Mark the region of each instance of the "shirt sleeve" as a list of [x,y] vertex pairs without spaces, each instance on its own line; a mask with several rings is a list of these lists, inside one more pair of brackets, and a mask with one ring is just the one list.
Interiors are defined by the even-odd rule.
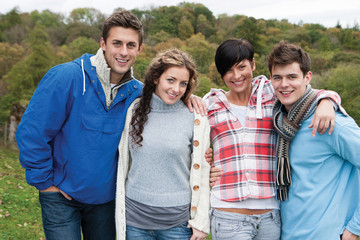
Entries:
[[329,99],[332,103],[334,107],[335,111],[339,111],[345,115],[347,116],[348,115],[344,108],[341,105],[341,98],[339,94],[337,92],[329,90],[319,90],[317,99],[318,103],[323,99]]
[[[360,166],[360,129],[357,125],[354,120],[349,117],[343,116],[338,117],[345,118],[350,118],[345,124],[337,124],[338,130],[334,132],[336,137],[334,143],[334,148],[337,154],[347,161],[349,161],[357,170],[352,172],[352,174],[359,174]],[[346,226],[346,229],[352,233],[359,236],[360,234],[360,202],[358,197],[357,200],[353,200],[356,208],[352,217]],[[351,184],[348,184],[347,187],[355,187]],[[359,189],[354,189],[354,191],[359,191]],[[352,177],[359,177],[357,176],[349,176]],[[351,207],[350,205],[345,207]]]

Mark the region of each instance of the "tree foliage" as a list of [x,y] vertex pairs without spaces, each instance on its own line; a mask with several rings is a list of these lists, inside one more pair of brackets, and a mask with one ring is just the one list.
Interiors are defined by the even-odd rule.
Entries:
[[[133,67],[135,77],[142,80],[148,66],[152,59],[158,52],[175,47],[188,52],[195,60],[200,76],[200,85],[196,93],[202,96],[212,87],[224,87],[223,81],[217,72],[214,62],[215,50],[220,43],[230,38],[245,38],[254,45],[256,68],[254,75],[269,75],[266,63],[266,55],[277,42],[283,40],[300,45],[308,51],[312,59],[312,69],[314,76],[313,84],[318,88],[329,88],[337,91],[342,95],[344,106],[359,122],[360,114],[356,81],[360,79],[357,71],[360,67],[360,33],[359,24],[354,21],[354,26],[343,27],[339,24],[331,28],[327,28],[319,24],[293,24],[285,19],[257,19],[243,15],[232,15],[222,14],[216,17],[204,4],[183,2],[175,6],[163,6],[147,9],[134,9],[130,10],[142,21],[145,35],[143,49]],[[95,8],[78,8],[71,11],[68,16],[47,10],[28,13],[21,13],[17,7],[4,14],[0,14],[0,121],[4,121],[9,117],[10,109],[19,104],[26,104],[29,100],[38,83],[47,70],[54,65],[71,60],[80,56],[85,52],[94,54],[98,49],[102,31],[102,25],[107,16]]]
[[359,126],[360,122],[360,87],[359,89],[360,81],[360,70],[359,65],[351,64],[345,65],[341,64],[327,72],[327,73],[317,79],[315,86],[321,86],[327,89],[333,90],[339,93],[342,99],[342,104],[345,109],[349,115],[353,117],[356,121]]

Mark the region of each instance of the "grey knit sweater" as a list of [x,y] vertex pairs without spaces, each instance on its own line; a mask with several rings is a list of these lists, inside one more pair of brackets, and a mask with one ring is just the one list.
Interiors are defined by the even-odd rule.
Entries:
[[154,93],[151,102],[151,111],[148,116],[148,120],[144,128],[142,146],[134,145],[130,142],[130,152],[132,160],[132,164],[128,174],[128,178],[126,182],[126,196],[134,200],[151,206],[166,207],[179,206],[191,203],[191,191],[189,183],[190,170],[194,120],[194,114],[190,112],[181,100],[171,106],[165,103]]

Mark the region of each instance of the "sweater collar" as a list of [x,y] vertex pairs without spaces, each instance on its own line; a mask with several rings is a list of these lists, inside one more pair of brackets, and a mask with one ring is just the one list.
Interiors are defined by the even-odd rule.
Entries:
[[154,93],[153,92],[150,106],[152,111],[172,111],[180,109],[184,107],[185,106],[182,100],[178,100],[176,103],[172,104],[167,104],[158,96]]
[[[110,86],[110,78],[111,68],[109,68],[105,58],[104,55],[102,48],[99,48],[99,49],[96,54],[90,58],[92,65],[96,67],[96,69],[97,75],[101,82],[106,84],[106,85]],[[133,79],[132,68],[127,72],[125,73],[122,79],[119,84],[122,84],[132,79]]]
[[111,70],[108,66],[104,56],[102,48],[99,48],[96,55],[95,55],[90,58],[92,65],[94,65],[96,68],[97,75],[101,82],[105,83],[108,85],[110,85],[110,74]]

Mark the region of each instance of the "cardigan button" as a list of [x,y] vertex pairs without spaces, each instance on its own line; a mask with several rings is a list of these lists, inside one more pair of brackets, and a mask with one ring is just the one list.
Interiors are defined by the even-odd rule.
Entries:
[[199,141],[195,140],[194,142],[193,140],[193,146],[197,147],[198,145],[199,147]]
[[195,119],[194,122],[195,125],[199,125],[200,124],[200,120],[199,119]]
[[197,207],[196,206],[192,206],[191,209],[191,211],[196,211],[197,209]]
[[197,163],[196,162],[193,166],[194,169],[197,170],[200,168],[200,165]]
[[198,191],[199,190],[199,186],[197,185],[196,184],[193,188],[194,191]]

